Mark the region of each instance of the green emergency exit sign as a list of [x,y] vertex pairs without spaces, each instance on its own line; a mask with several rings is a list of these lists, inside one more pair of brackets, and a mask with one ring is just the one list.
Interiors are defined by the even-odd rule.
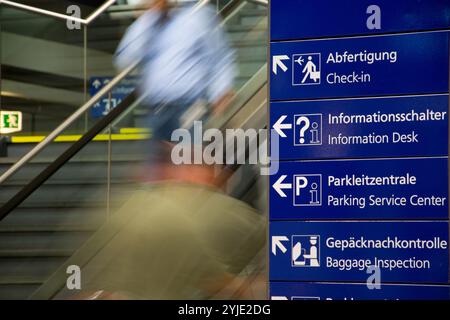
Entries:
[[22,113],[18,111],[0,111],[0,133],[2,134],[6,134],[23,131],[22,130]]

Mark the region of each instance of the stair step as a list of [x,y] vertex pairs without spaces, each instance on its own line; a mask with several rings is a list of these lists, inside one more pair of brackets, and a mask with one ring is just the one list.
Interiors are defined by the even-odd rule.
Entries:
[[[107,163],[97,162],[69,162],[57,171],[46,183],[48,185],[57,184],[64,185],[69,182],[72,184],[84,184],[89,185],[102,184],[106,184],[108,177],[108,167]],[[123,161],[111,163],[111,180],[114,185],[128,185],[132,184],[137,171],[146,163],[142,161]],[[49,163],[30,163],[20,169],[3,184],[0,187],[0,191],[5,186],[24,185],[29,182],[40,173],[48,167]],[[6,171],[11,166],[0,164],[0,174]]]
[[267,42],[259,39],[254,39],[256,40],[252,40],[238,41],[235,43],[235,47],[238,51],[240,48],[251,47],[262,47],[266,48],[267,46]]
[[78,248],[91,234],[91,232],[17,232],[15,233],[0,233],[0,252],[22,251],[24,252],[28,251],[33,252],[33,251],[40,252],[70,252]]
[[11,284],[38,284],[44,282],[54,271],[57,268],[67,259],[63,257],[47,257],[45,258],[38,257],[34,258],[0,258],[0,285]]
[[[99,178],[87,178],[69,179],[65,177],[63,178],[56,179],[52,177],[45,182],[45,186],[56,186],[63,187],[68,185],[73,186],[85,186],[89,187],[102,186],[107,184],[107,179]],[[17,179],[10,181],[6,181],[2,184],[2,188],[5,187],[15,187],[17,186],[22,187],[30,182],[30,178],[26,179]],[[132,185],[136,182],[126,177],[120,180],[119,178],[110,180],[111,184],[117,187]]]
[[67,209],[53,208],[16,208],[13,212],[0,222],[0,232],[24,232],[37,231],[41,232],[46,231],[90,231],[97,230],[103,224],[106,219],[106,209],[89,209],[71,208]]
[[265,17],[265,16],[258,15],[260,16],[244,16],[246,15],[242,16],[240,20],[240,24],[246,26],[252,26],[257,24],[261,21],[268,18]]
[[[144,148],[149,146],[149,141],[143,140],[137,140],[133,141],[112,141],[112,159],[120,159],[135,155],[142,155]],[[92,141],[82,149],[71,161],[81,161],[87,158],[89,162],[93,156],[93,158],[106,160],[108,155],[108,141]],[[45,159],[55,159],[55,155],[60,155],[74,142],[58,142],[49,144],[34,160]],[[9,156],[19,158],[23,156],[34,147],[36,146],[36,143],[25,143],[21,144],[15,144],[9,145],[8,150]]]
[[30,249],[29,250],[25,249],[20,249],[8,250],[0,249],[0,258],[4,258],[29,257],[64,257],[68,258],[74,253],[76,249],[75,248],[71,250],[66,250],[38,249],[34,250]]
[[49,224],[43,225],[32,225],[28,224],[14,225],[3,224],[3,222],[0,226],[0,233],[6,233],[29,232],[93,232],[97,230],[101,225],[100,223],[96,224],[71,224],[59,225],[57,224],[53,225]]
[[[37,285],[41,284],[45,281],[45,277],[25,276],[11,276],[7,278],[6,277],[3,281],[0,276],[0,286],[3,285],[9,285],[13,284],[20,285],[25,285],[29,284],[33,285],[33,284]],[[50,274],[46,277],[48,277],[52,274]]]
[[267,39],[267,34],[266,30],[256,30],[254,31],[229,33],[228,39],[233,47],[235,43],[239,41],[244,41],[248,39],[250,40],[253,39],[261,39],[261,41],[266,41]]
[[242,46],[238,48],[237,49],[237,53],[240,58],[249,59],[255,58],[255,56],[257,56],[259,60],[263,56],[265,61],[267,54],[267,48],[264,44],[259,46]]
[[247,8],[243,10],[239,13],[239,15],[244,16],[259,16],[259,17],[263,16],[267,16],[268,11],[267,8],[260,7],[262,8]]
[[[101,164],[105,165],[108,161],[107,156],[103,155],[91,155],[93,156],[76,157],[72,158],[66,165],[71,165],[76,164],[78,165],[87,163],[92,164]],[[123,163],[139,163],[145,160],[145,159],[141,151],[141,154],[133,154],[115,155],[111,159],[112,163],[118,164]],[[52,163],[55,159],[55,155],[51,156],[53,157],[48,158],[39,156],[29,161],[26,165],[43,165]],[[7,170],[7,168],[18,161],[22,157],[13,157],[10,156],[6,157],[0,157],[0,167],[3,171],[5,166]],[[14,145],[10,145],[8,150],[14,149]]]
[[253,63],[257,62],[262,64],[266,63],[266,59],[265,55],[244,56],[239,56],[238,54],[237,58],[237,62],[240,63],[248,63],[246,62]]
[[267,32],[267,19],[264,20],[266,21],[262,20],[260,24],[257,24],[253,26],[249,25],[241,25],[237,24],[226,25],[225,27],[228,33],[240,32],[247,33],[254,31],[263,31]]
[[[13,212],[16,210],[28,209],[32,210],[37,209],[41,209],[52,208],[60,210],[63,212],[67,209],[77,208],[78,209],[83,209],[87,210],[96,208],[97,209],[106,209],[106,200],[98,200],[96,201],[84,201],[82,202],[69,200],[63,201],[29,201],[27,200],[24,202],[17,208]],[[119,206],[123,203],[123,199],[116,199],[112,198],[110,203],[111,207],[115,208]],[[0,202],[0,207],[6,203],[4,202]]]
[[[56,206],[67,206],[66,203],[81,203],[85,202],[89,203],[93,202],[96,203],[100,199],[106,199],[108,189],[106,184],[94,184],[90,185],[82,184],[78,185],[72,184],[66,184],[46,183],[40,187],[26,199],[24,203],[28,203],[29,202],[35,204],[52,202]],[[0,199],[0,203],[5,203],[21,190],[23,186],[13,185],[15,186],[1,185]],[[119,199],[132,193],[135,190],[118,185],[114,185],[111,189],[111,198]]]
[[40,284],[10,284],[6,285],[0,285],[0,300],[24,300],[31,296],[32,293],[39,288]]
[[259,62],[248,62],[246,63],[241,65],[238,71],[240,77],[245,77],[249,78],[253,76],[263,65],[263,63]]

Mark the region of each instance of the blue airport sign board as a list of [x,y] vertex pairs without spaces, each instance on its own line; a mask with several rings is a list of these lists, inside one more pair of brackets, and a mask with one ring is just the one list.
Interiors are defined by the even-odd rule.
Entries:
[[[127,77],[114,87],[111,93],[111,97],[106,94],[95,104],[91,110],[91,116],[94,118],[100,118],[106,115],[110,110],[114,108],[119,104],[130,94],[135,90],[138,84],[138,77]],[[89,93],[92,98],[95,95],[114,78],[110,77],[91,77],[89,81]]]
[[272,102],[270,107],[271,121],[271,127],[277,131],[279,139],[279,151],[272,154],[272,159],[280,160],[379,157],[406,157],[429,156],[448,156],[448,114],[449,98],[448,94],[432,96],[335,100]]
[[338,0],[321,0],[319,5],[316,0],[291,0],[287,1],[271,1],[271,41],[340,36],[350,36],[370,34],[407,32],[443,29],[450,29],[450,0]]
[[271,61],[272,65],[270,90],[271,100],[290,100],[355,97],[393,95],[447,93],[449,88],[449,51],[448,32],[433,32],[421,34],[409,34],[338,39],[328,39],[312,41],[299,41],[271,43]]
[[[272,174],[269,179],[270,293],[272,299],[282,300],[437,299],[450,300],[448,239],[449,235],[449,170],[448,161],[449,141],[449,64],[450,0],[339,0],[323,0],[320,5],[311,0],[291,0],[270,2],[270,121],[268,125],[275,133],[270,142]],[[368,280],[379,279],[383,286],[367,287]]]
[[270,298],[274,300],[370,300],[450,300],[450,286],[440,285],[420,285],[398,284],[382,284],[378,287],[369,286],[365,283],[320,283],[298,282],[272,282],[270,285]]
[[298,161],[280,162],[277,174],[270,176],[270,220],[306,220],[389,219],[448,219],[448,158],[438,158],[381,159],[322,161]]
[[365,283],[374,279],[374,283],[404,283],[447,284],[449,279],[448,272],[449,261],[448,246],[448,231],[449,225],[447,221],[394,222],[272,222],[270,230],[270,281],[305,281],[324,282],[333,281]]

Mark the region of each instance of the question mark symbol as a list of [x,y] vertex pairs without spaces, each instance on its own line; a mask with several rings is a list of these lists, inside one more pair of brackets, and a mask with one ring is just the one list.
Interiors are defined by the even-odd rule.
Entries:
[[[308,118],[304,116],[300,116],[296,121],[296,125],[301,127],[299,132],[300,136],[300,142],[301,144],[305,143],[305,139],[304,138],[306,130],[310,127],[310,122]],[[304,123],[304,124],[302,127],[301,124]]]

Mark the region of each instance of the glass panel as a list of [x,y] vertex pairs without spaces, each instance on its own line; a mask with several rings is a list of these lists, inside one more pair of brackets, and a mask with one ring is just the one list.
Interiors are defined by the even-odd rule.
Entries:
[[236,89],[240,88],[266,63],[267,49],[267,27],[268,23],[267,14],[267,7],[254,3],[244,2],[239,10],[225,18],[225,24],[231,42],[237,53],[239,72],[238,78],[236,80]]
[[[2,38],[1,53],[2,75],[2,106],[3,110],[19,111],[23,113],[22,120],[23,124],[22,131],[13,133],[9,136],[39,136],[46,135],[77,109],[84,101],[84,33],[82,29],[68,29],[65,21],[28,12],[5,6],[2,6]],[[71,128],[76,132],[83,130],[83,125],[81,122]]]
[[[0,299],[9,297],[2,294],[2,284],[21,286],[13,291],[22,298],[26,298],[54,272],[88,239],[107,221],[111,214],[126,198],[126,190],[110,189],[111,184],[117,183],[117,179],[110,175],[109,159],[114,152],[123,152],[123,150],[111,150],[110,139],[115,139],[115,135],[107,129],[87,145],[5,218],[0,223],[0,270],[6,270],[0,276]],[[81,136],[63,134],[54,142],[45,148],[42,153],[26,165],[8,180],[1,185],[0,206],[4,205],[7,201],[47,167]],[[26,145],[14,144],[9,147],[9,157],[0,159],[0,173],[16,160],[12,155],[22,152]],[[102,98],[108,99],[109,94]]]
[[[24,291],[20,299],[27,299],[34,290],[34,286],[40,285],[65,261],[106,221],[107,213],[107,142],[92,142],[67,163],[51,178],[37,190],[24,202],[0,222],[0,268],[7,269],[0,274],[0,283],[19,284],[29,289]],[[35,162],[27,166],[27,176],[18,175],[1,186],[0,200],[2,204],[27,183],[32,175],[43,170],[49,164],[45,162]],[[48,149],[58,152],[59,146]],[[9,297],[2,296],[0,291],[0,299]]]

